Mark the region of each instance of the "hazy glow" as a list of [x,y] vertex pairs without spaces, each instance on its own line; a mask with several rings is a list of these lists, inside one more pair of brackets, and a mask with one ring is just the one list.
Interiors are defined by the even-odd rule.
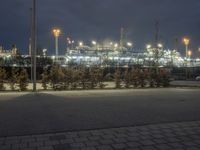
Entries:
[[59,37],[61,33],[61,30],[59,29],[53,29],[53,33],[55,37]]
[[83,42],[79,42],[79,46],[83,46]]
[[128,41],[127,46],[132,47],[133,44],[130,42],[129,43]]
[[158,45],[159,48],[162,48],[163,46],[160,42]]
[[185,45],[189,45],[190,41],[190,39],[186,38],[184,38],[183,41]]
[[95,45],[98,43],[96,41],[92,41],[92,44]]
[[149,43],[146,47],[148,49],[150,49],[152,47]]

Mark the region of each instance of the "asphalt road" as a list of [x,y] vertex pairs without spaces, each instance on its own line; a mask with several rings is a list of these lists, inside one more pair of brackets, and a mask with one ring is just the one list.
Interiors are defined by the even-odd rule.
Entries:
[[59,92],[46,92],[34,94],[32,93],[0,93],[0,136],[8,136],[19,135],[34,134],[65,131],[80,130],[91,129],[108,128],[119,127],[159,123],[200,120],[200,89],[172,88],[165,89],[149,89],[127,90],[90,91]]

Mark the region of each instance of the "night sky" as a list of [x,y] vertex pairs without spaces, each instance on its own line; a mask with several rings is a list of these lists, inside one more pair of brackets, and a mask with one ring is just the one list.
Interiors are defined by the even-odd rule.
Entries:
[[[93,39],[100,41],[108,39],[119,41],[120,37],[120,27],[124,27],[126,31],[126,39],[133,41],[136,49],[144,49],[145,45],[154,41],[155,29],[155,20],[159,20],[160,24],[160,41],[164,43],[165,48],[174,48],[175,44],[175,39],[179,37],[179,50],[183,55],[184,51],[181,41],[182,37],[187,36],[191,38],[191,47],[195,54],[200,55],[197,51],[197,49],[200,45],[200,0],[38,0],[38,45],[43,48],[47,48],[50,53],[54,53],[54,39],[51,31],[53,27],[57,27],[61,28],[62,32],[60,39],[60,53],[63,53],[66,46],[66,37],[70,35],[77,41],[82,40],[80,41],[88,42]],[[0,43],[5,49],[9,49],[12,44],[16,44],[23,54],[28,52],[28,42],[30,35],[30,14],[31,0],[0,0],[0,16],[1,20],[0,27]]]

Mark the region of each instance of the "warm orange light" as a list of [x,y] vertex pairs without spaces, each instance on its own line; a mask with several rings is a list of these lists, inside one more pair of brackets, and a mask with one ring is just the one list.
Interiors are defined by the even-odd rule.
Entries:
[[192,51],[190,49],[188,52],[188,56],[191,57],[192,55]]
[[59,29],[53,29],[53,33],[55,37],[59,37],[59,36],[61,32],[61,30]]
[[183,41],[185,45],[189,45],[190,41],[190,39],[186,38],[184,38]]

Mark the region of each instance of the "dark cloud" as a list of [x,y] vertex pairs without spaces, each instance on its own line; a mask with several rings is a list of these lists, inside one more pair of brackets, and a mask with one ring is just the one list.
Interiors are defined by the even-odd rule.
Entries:
[[[200,0],[151,0],[150,1],[144,0],[56,0],[38,0],[38,43],[43,47],[47,48],[53,53],[53,37],[51,31],[52,27],[59,27],[62,29],[63,33],[60,39],[61,50],[64,52],[66,36],[71,35],[76,39],[89,40],[93,38],[100,40],[109,38],[115,40],[119,40],[119,31],[121,26],[125,27],[127,34],[127,38],[134,41],[138,49],[143,48],[146,42],[154,42],[154,35],[155,29],[154,24],[155,20],[160,20],[160,38],[168,48],[173,48],[175,39],[188,35],[192,40],[192,44],[194,49],[198,47],[200,43],[199,39],[200,31],[199,27],[200,25]],[[30,35],[30,14],[31,0],[1,0],[0,5],[0,16],[1,20],[0,29],[0,43],[7,47],[13,43],[15,43],[25,52],[27,51],[29,35]]]

